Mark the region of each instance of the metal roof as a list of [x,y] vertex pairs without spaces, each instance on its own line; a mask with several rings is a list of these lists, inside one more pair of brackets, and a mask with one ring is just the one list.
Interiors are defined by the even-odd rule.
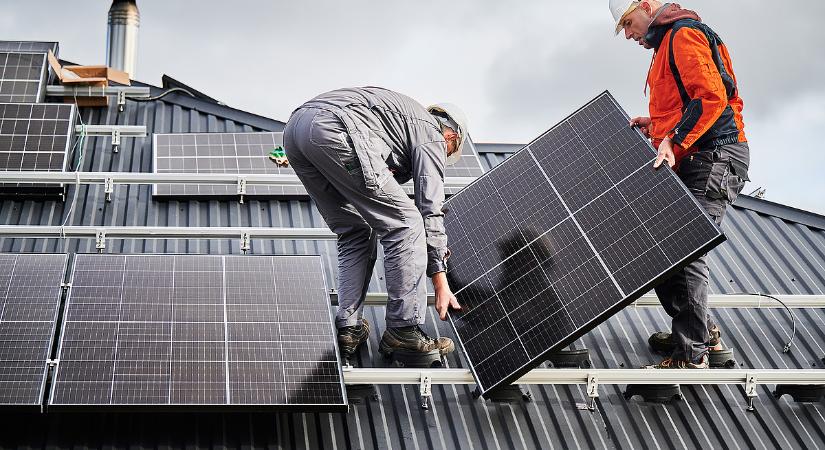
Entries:
[[[770,395],[771,386],[760,386],[756,412],[747,412],[743,386],[683,387],[684,400],[666,404],[624,399],[621,386],[602,386],[596,413],[577,408],[586,398],[584,386],[529,386],[533,401],[512,403],[483,402],[472,398],[470,386],[433,386],[433,407],[429,412],[419,409],[418,386],[381,386],[379,399],[354,403],[349,414],[302,413],[144,414],[0,414],[0,446],[35,448],[172,448],[176,447],[317,448],[654,448],[669,447],[802,448],[825,447],[825,403],[796,403],[787,396],[777,400]],[[712,291],[722,293],[744,290],[786,294],[823,294],[825,287],[825,230],[823,217],[743,196],[730,211],[723,228],[730,240],[711,253]],[[75,204],[67,225],[248,226],[323,227],[323,220],[308,200],[209,200],[153,201],[150,186],[116,186],[110,203],[105,202],[104,187],[95,185],[78,187]],[[825,368],[825,310],[797,309],[798,345],[787,355],[780,350],[791,325],[783,309],[719,309],[713,311],[743,368]],[[283,123],[182,94],[173,94],[152,102],[128,102],[125,112],[118,114],[115,105],[107,109],[82,109],[83,121],[96,124],[146,124],[149,132],[227,132],[281,130]],[[670,324],[663,311],[655,308],[627,308],[573,345],[590,348],[593,367],[615,368],[639,366],[655,359],[646,345],[647,335]],[[124,140],[119,153],[113,154],[107,137],[89,139],[83,171],[151,171],[151,138]],[[0,200],[0,224],[61,225],[75,195],[71,186],[67,202]],[[239,241],[134,240],[109,242],[107,252],[240,253]],[[322,254],[334,276],[335,251],[333,242],[288,241],[252,241],[252,254]],[[31,252],[94,252],[93,240],[25,239],[0,239],[0,250]],[[362,366],[385,366],[374,350],[383,327],[383,307],[367,308],[365,314],[377,329],[363,355]],[[492,147],[478,146],[487,169],[499,163],[520,146]],[[451,336],[451,330],[429,311],[428,332]],[[467,367],[460,350],[449,357],[449,367]],[[382,272],[377,269],[371,289],[382,292]]]

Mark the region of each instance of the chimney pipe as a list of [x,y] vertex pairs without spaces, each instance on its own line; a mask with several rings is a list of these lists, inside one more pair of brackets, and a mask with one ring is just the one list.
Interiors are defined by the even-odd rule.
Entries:
[[140,22],[139,11],[135,0],[113,0],[108,13],[107,52],[107,66],[129,73],[130,78],[134,77],[137,59],[138,30]]

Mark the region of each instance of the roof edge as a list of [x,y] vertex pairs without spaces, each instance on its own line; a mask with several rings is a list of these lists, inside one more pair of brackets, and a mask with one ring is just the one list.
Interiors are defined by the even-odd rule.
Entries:
[[812,212],[773,202],[745,195],[739,195],[732,206],[754,211],[761,214],[773,216],[787,221],[799,223],[814,228],[825,230],[825,216]]

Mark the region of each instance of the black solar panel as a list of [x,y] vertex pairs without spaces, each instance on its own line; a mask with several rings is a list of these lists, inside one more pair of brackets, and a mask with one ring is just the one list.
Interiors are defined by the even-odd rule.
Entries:
[[[294,171],[289,167],[281,168],[268,159],[272,150],[283,145],[283,133],[261,132],[259,133],[210,133],[154,134],[154,162],[153,169],[155,173],[220,173],[243,174],[277,174],[294,175]],[[154,195],[177,197],[182,196],[207,197],[211,196],[228,197],[237,195],[237,187],[228,185],[181,185],[159,184],[154,186]],[[444,177],[477,177],[484,173],[477,153],[471,141],[464,146],[462,158],[455,165],[447,167]],[[303,186],[273,186],[251,185],[247,187],[247,196],[278,196],[307,195]],[[444,191],[448,194],[454,193],[451,187]]]
[[[75,106],[70,104],[7,104],[0,104],[0,171],[66,171],[68,156],[74,130],[76,113]],[[63,193],[63,187],[52,185],[14,184],[0,184],[0,194],[5,195]]]
[[450,240],[449,278],[463,310],[450,316],[482,393],[513,381],[542,361],[548,352],[561,349],[652,288],[666,276],[724,240],[724,236],[670,169],[652,170],[655,153],[643,135],[628,126],[629,118],[607,91],[447,201],[446,226]]
[[296,256],[115,255],[77,255],[73,271],[72,284],[64,317],[57,369],[50,400],[51,407],[121,407],[127,409],[155,406],[160,407],[204,409],[234,407],[257,407],[341,409],[346,407],[335,336],[320,257]]
[[58,53],[58,42],[20,41],[0,41],[0,52],[4,52],[8,51],[15,52],[24,52],[45,53],[50,49],[56,56]]
[[41,408],[48,366],[61,294],[61,285],[64,279],[68,257],[64,254],[0,254],[0,405],[8,406]]
[[26,53],[0,52],[0,103],[34,103],[43,102],[45,95],[45,88],[48,72],[45,53]]

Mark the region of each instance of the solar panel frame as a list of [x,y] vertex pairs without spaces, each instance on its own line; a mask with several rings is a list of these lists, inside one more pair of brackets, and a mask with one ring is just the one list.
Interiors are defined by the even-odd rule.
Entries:
[[[481,313],[477,313],[475,321],[481,323],[472,325],[481,328],[488,327],[504,320],[502,316],[509,319],[509,314],[504,314],[505,309],[504,298],[500,296],[513,286],[517,288],[532,288],[538,287],[529,285],[531,280],[527,280],[527,284],[520,281],[527,279],[533,268],[519,274],[517,280],[501,288],[494,288],[492,283],[489,279],[488,274],[496,276],[506,276],[507,267],[503,267],[505,262],[515,260],[514,256],[522,252],[522,256],[533,257],[529,264],[523,264],[524,268],[539,266],[546,278],[545,270],[533,245],[545,245],[544,239],[551,231],[568,221],[572,222],[568,226],[575,225],[573,230],[564,230],[562,226],[558,231],[563,239],[579,236],[586,241],[585,249],[594,252],[600,264],[600,268],[607,274],[618,293],[622,295],[621,300],[590,319],[581,326],[576,326],[572,329],[566,328],[543,329],[536,331],[558,336],[556,344],[549,347],[541,346],[542,351],[536,357],[531,357],[527,352],[527,346],[523,347],[527,361],[509,370],[509,375],[501,376],[496,380],[482,379],[479,373],[478,364],[468,352],[467,341],[468,337],[456,326],[456,322],[470,312],[465,311],[458,313],[449,313],[450,322],[454,329],[458,340],[464,350],[471,370],[477,382],[480,393],[487,399],[493,389],[512,383],[533,367],[545,360],[550,353],[564,348],[614,314],[634,301],[639,297],[650,290],[696,257],[705,253],[725,240],[725,236],[716,224],[707,214],[692,194],[678,178],[674,172],[666,167],[655,172],[659,174],[666,174],[669,179],[677,181],[674,185],[680,190],[682,196],[688,199],[697,210],[705,225],[713,230],[714,235],[692,252],[674,263],[671,267],[657,274],[646,282],[629,292],[625,292],[608,265],[602,258],[601,254],[590,240],[588,235],[577,221],[578,214],[601,198],[607,198],[607,194],[613,190],[620,193],[617,186],[627,181],[635,174],[640,173],[643,168],[652,166],[656,153],[647,139],[638,129],[634,129],[632,134],[642,142],[650,153],[643,163],[631,173],[619,181],[611,180],[608,187],[604,188],[602,193],[588,204],[573,211],[567,205],[564,198],[559,194],[558,187],[553,184],[539,160],[531,149],[535,146],[540,144],[545,137],[577,117],[581,113],[602,99],[606,99],[619,111],[623,118],[629,124],[629,117],[607,90],[571,114],[520,150],[495,167],[484,176],[469,185],[457,195],[447,200],[445,207],[449,211],[455,205],[460,205],[463,200],[461,193],[466,193],[473,189],[483,191],[482,198],[486,195],[495,195],[504,191],[493,185],[484,186],[483,183],[491,183],[492,178],[505,171],[519,163],[518,159],[533,160],[528,162],[541,170],[538,178],[546,181],[552,188],[554,196],[559,199],[563,208],[562,217],[553,216],[549,218],[535,216],[536,212],[530,211],[532,215],[529,219],[539,222],[548,220],[555,225],[549,230],[539,229],[537,235],[534,239],[524,239],[522,235],[523,243],[516,239],[512,242],[506,240],[502,249],[501,262],[490,268],[482,264],[478,258],[476,266],[465,266],[464,271],[469,267],[469,274],[480,271],[484,272],[476,278],[470,277],[471,281],[467,284],[466,279],[456,283],[455,273],[452,269],[447,273],[460,304],[463,296],[469,305],[480,300],[484,295],[493,294],[487,299],[491,301]],[[492,227],[489,232],[481,229],[480,233],[485,233],[492,242],[502,232],[513,229],[521,233],[523,229],[516,228],[516,222],[505,224],[495,223],[496,208],[486,204],[485,211],[494,211],[480,227]],[[566,259],[581,262],[576,256],[581,248],[569,249]],[[496,337],[500,340],[499,344],[507,346],[512,345],[512,341],[507,345],[508,334],[503,333]],[[549,291],[546,295],[557,296],[556,289],[551,282],[542,292]],[[559,303],[560,310],[568,314],[570,325],[574,325],[573,319],[565,308],[574,302],[568,304]],[[451,247],[453,254],[448,264],[455,261],[457,252],[456,241],[451,241]],[[643,227],[646,223],[631,206],[632,201],[627,201],[630,211],[637,215]],[[510,321],[514,333],[513,337],[519,338],[519,345],[523,336]],[[472,236],[471,233],[464,232],[463,234],[459,233],[459,240],[474,237],[478,239],[479,235]],[[492,347],[487,349],[492,355],[504,349]],[[603,286],[598,284],[583,293],[585,294]],[[494,299],[500,303],[499,311],[495,313],[494,309],[497,305],[492,301]],[[532,298],[537,298],[540,293],[515,308],[527,305]],[[513,216],[508,212],[504,212],[513,220],[524,219]],[[513,174],[507,173],[501,177],[505,179],[512,178]],[[482,301],[477,305],[473,305],[474,308],[484,305],[487,301]],[[562,321],[557,321],[551,324],[544,325],[563,325]],[[583,265],[576,268],[568,274],[572,276],[576,269],[580,269]],[[448,234],[453,239],[453,234],[448,226]],[[495,360],[502,366],[507,366],[500,360]],[[480,335],[480,333],[468,338],[471,340]],[[628,155],[630,151],[626,150],[621,156]],[[536,312],[531,310],[527,312],[536,316]],[[553,242],[553,238],[549,237],[546,241]],[[619,214],[622,210],[618,208],[615,214]],[[482,344],[497,343],[482,341]],[[448,224],[451,214],[448,211]],[[582,264],[587,264],[593,257]],[[609,114],[601,118],[607,119]],[[507,202],[502,198],[503,205]],[[461,325],[467,327],[467,322]],[[588,161],[581,161],[586,165]],[[642,198],[638,196],[634,201]],[[539,213],[546,213],[546,211],[539,211]],[[520,282],[522,286],[515,286]],[[529,250],[529,256],[525,250]],[[507,245],[512,245],[508,249]],[[563,251],[568,249],[563,247]],[[551,281],[547,277],[547,282]],[[577,316],[577,320],[582,318]],[[476,257],[480,258],[477,253]]]
[[0,51],[0,103],[42,103],[45,98],[46,86],[49,74],[49,69],[45,53],[7,52]]
[[[5,332],[0,333],[0,345],[0,372],[3,376],[0,380],[0,408],[33,411],[42,411],[52,351],[54,345],[57,323],[59,315],[68,260],[68,254],[34,253],[0,253],[0,262],[9,257],[14,257],[12,274],[8,275],[9,281],[4,293],[0,294],[0,329],[10,322],[23,324],[48,323],[48,327],[39,327],[40,332],[47,332],[48,338],[39,342],[39,346],[31,346],[24,348],[22,354],[18,350],[22,349],[5,345]],[[51,280],[44,280],[44,270],[24,277],[32,281],[44,281],[37,286],[31,285],[19,286],[26,289],[26,293],[17,298],[18,302],[9,303],[9,297],[15,278],[13,273],[21,259],[50,258],[52,263],[60,268],[52,270],[58,274]],[[24,369],[33,372],[40,370],[39,380],[36,384],[36,394],[28,397],[30,401],[7,401],[3,393],[9,383],[17,396],[27,396],[22,391],[28,383],[24,380],[7,380],[13,373],[14,369]],[[10,310],[19,315],[33,314],[40,317],[30,317],[47,320],[5,320]],[[14,354],[14,358],[24,357],[28,359],[14,359],[5,357],[7,353]],[[38,342],[31,339],[26,339],[8,342]],[[29,325],[24,328],[30,332],[38,328]],[[40,352],[41,357],[29,354],[36,349]],[[53,289],[52,295],[45,295],[47,289]],[[17,309],[8,309],[10,304],[18,305]],[[53,303],[42,302],[52,297]],[[6,274],[0,274],[0,279],[4,278]],[[54,285],[48,285],[48,281],[52,281]],[[52,308],[51,314],[47,309]],[[26,299],[33,300],[26,303]]]
[[[29,103],[0,103],[0,171],[40,171],[63,172],[67,171],[77,115],[77,110],[75,104]],[[0,197],[63,195],[65,189],[64,185],[27,183],[0,183]],[[33,123],[39,132],[30,132]],[[42,151],[46,145],[52,151]],[[31,158],[34,162],[29,164]]]
[[[251,132],[249,133],[154,133],[153,138],[153,160],[152,169],[154,173],[194,173],[272,174],[295,175],[294,169],[279,167],[268,159],[268,149],[283,145],[283,132]],[[152,188],[153,197],[210,197],[229,198],[238,196],[237,187],[230,185],[186,185],[154,184]],[[478,154],[472,142],[468,141],[465,145],[462,157],[456,165],[445,168],[445,177],[477,177],[484,173]],[[245,195],[251,197],[276,197],[307,196],[304,186],[279,186],[249,185]],[[206,170],[201,170],[199,161],[209,161],[213,163],[222,159],[217,169],[226,169],[229,165],[231,170],[216,170],[212,167]],[[228,151],[231,145],[235,154],[236,161],[216,153]],[[259,146],[263,154],[259,156],[250,154],[249,148]],[[185,142],[173,147],[165,144],[170,139],[178,139]],[[444,192],[449,195],[455,193],[458,189],[447,187]],[[191,156],[186,153],[197,153],[202,151],[211,154]],[[240,160],[248,159],[252,162],[241,167]],[[405,188],[412,191],[412,183],[405,183]],[[239,140],[256,141],[266,141],[266,143],[248,142],[239,142]],[[255,160],[260,160],[261,164],[256,166]],[[249,147],[239,152],[243,145]],[[225,147],[221,151],[215,147]]]
[[[59,363],[54,372],[48,407],[52,410],[84,410],[129,411],[158,410],[181,411],[244,411],[257,410],[344,411],[348,406],[335,330],[329,306],[326,276],[320,255],[253,255],[129,254],[78,254],[70,274],[71,286],[67,299],[58,346]],[[152,364],[170,364],[165,374],[168,394],[165,402],[116,402],[115,395],[129,395],[129,389],[115,389],[117,383],[126,384],[128,380],[117,378],[131,376],[147,385],[164,384],[163,380],[141,380],[158,374],[151,371]],[[84,370],[111,371],[111,382],[89,380],[85,382],[111,385],[107,392],[85,389],[86,399],[109,399],[95,403],[55,401],[65,384],[83,380],[73,379]],[[272,270],[286,269],[272,280],[276,299],[266,303],[255,303],[270,294],[250,288],[254,279],[244,279],[257,273],[248,269],[272,261]],[[172,267],[166,281],[178,276],[182,284],[169,287],[169,309],[166,319],[156,320],[156,313],[167,314],[151,305],[163,305],[164,291],[133,288],[145,285],[150,275],[153,283],[163,283],[165,271]],[[244,372],[243,368],[279,364],[274,358],[252,359],[267,355],[267,343],[281,345],[282,371],[257,371],[257,376],[269,376],[273,380],[245,379],[256,371]],[[268,394],[254,387],[262,384],[279,383],[277,376],[284,377],[278,386],[270,385],[269,397],[277,395],[270,390],[282,386],[286,396],[283,403],[235,402],[236,398]],[[76,278],[83,271],[91,275],[106,298],[121,289],[118,312],[104,303],[90,303],[99,300],[89,293],[90,286]],[[336,403],[289,403],[291,395],[306,400],[307,391],[300,389],[308,383],[317,383],[317,389],[327,389],[326,395],[335,395]],[[113,347],[85,343],[83,335],[79,339],[68,339],[65,334],[88,329],[102,330],[109,337],[99,342],[113,342]],[[190,385],[192,393],[215,393],[202,403],[173,401],[174,396]],[[290,332],[312,330],[320,333],[315,340],[288,340]],[[133,265],[165,263],[159,270],[129,272],[129,257]],[[333,365],[336,381],[289,381],[289,377],[312,376],[330,378]],[[320,285],[306,289],[307,274],[295,272],[309,267]],[[313,295],[316,300],[289,301],[295,289]],[[97,272],[107,271],[123,276],[119,283],[111,284]],[[286,353],[291,349],[311,352],[302,359],[286,359]],[[199,388],[211,375],[221,376],[213,390]],[[280,339],[266,340],[274,324],[278,325]],[[302,372],[301,362],[320,368],[318,373]],[[274,313],[297,320],[269,320],[265,314]],[[295,315],[307,312],[313,304],[323,315],[317,311],[303,319]],[[224,277],[217,281],[213,275],[215,260]],[[139,318],[147,315],[154,320],[125,321],[122,317]],[[123,266],[115,266],[108,260],[122,257]],[[215,336],[215,346],[206,345],[208,336]],[[311,351],[325,351],[324,357],[314,357]],[[330,385],[335,385],[339,392],[329,394]],[[151,352],[168,351],[168,358]],[[147,302],[133,302],[143,294]],[[71,340],[82,342],[79,346],[67,344]],[[100,320],[85,320],[91,314]],[[155,342],[152,337],[167,336]],[[65,365],[77,364],[71,371]],[[128,370],[119,373],[122,364]],[[82,325],[68,327],[69,322]]]

